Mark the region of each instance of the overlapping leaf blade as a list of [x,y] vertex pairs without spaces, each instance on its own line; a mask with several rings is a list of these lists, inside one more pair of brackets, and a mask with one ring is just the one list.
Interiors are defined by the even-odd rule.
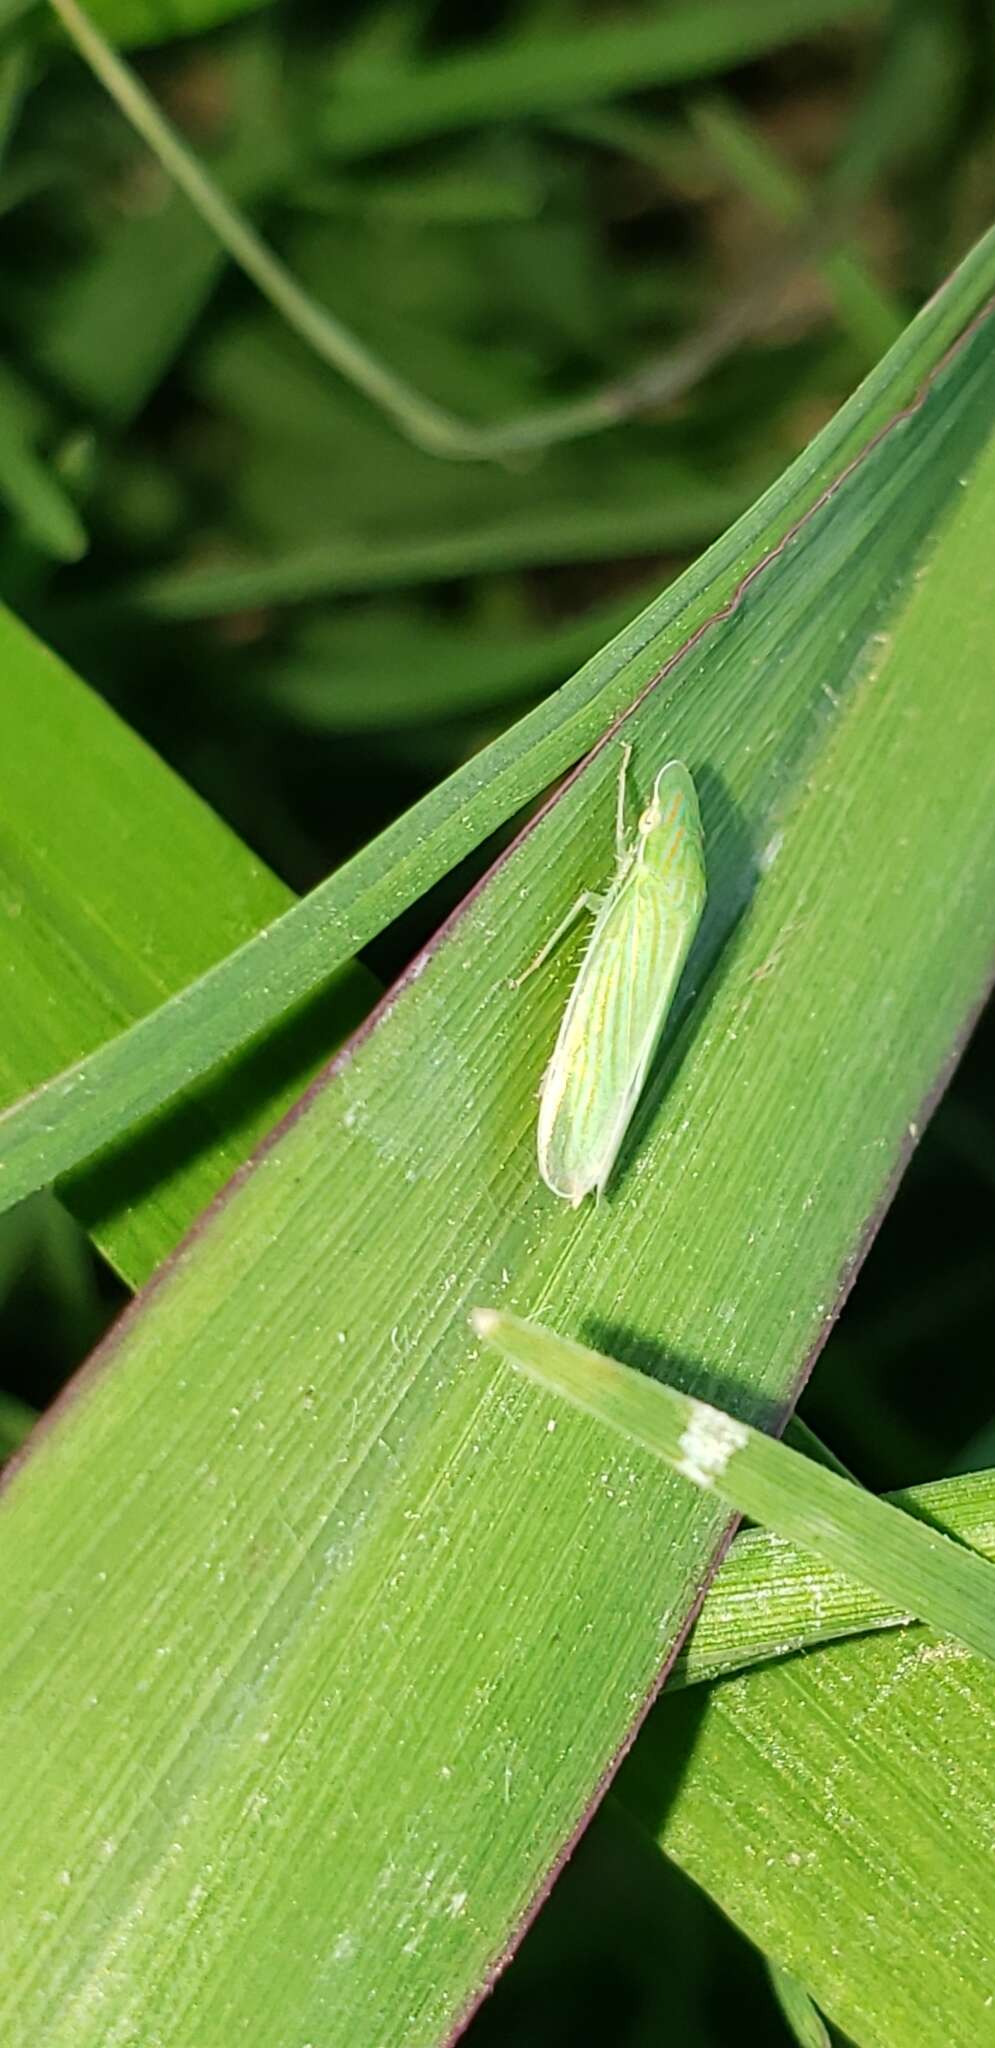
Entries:
[[[667,750],[687,754],[703,792],[712,904],[670,1039],[607,1201],[573,1216],[536,1183],[531,1100],[571,962],[517,997],[505,983],[591,870],[598,833],[609,861],[615,748],[603,750],[493,876],[352,1052],[185,1250],[22,1469],[6,1502],[4,1658],[19,1740],[6,1885],[37,1917],[10,1975],[8,2037],[70,2047],[94,2032],[175,2041],[225,2042],[238,2030],[432,2041],[474,1995],[631,1728],[682,1625],[722,1531],[722,1516],[581,1421],[571,1429],[472,1356],[464,1310],[482,1297],[541,1314],[637,1363],[667,1345],[669,1374],[762,1420],[783,1409],[988,967],[989,938],[976,912],[992,876],[993,768],[985,691],[991,627],[978,592],[979,545],[991,526],[990,473],[975,469],[989,431],[993,375],[989,327],[980,325],[914,409],[842,482],[627,722],[641,779]],[[938,540],[953,615],[910,610]],[[59,1797],[26,1825],[39,1748]],[[956,629],[963,659],[955,677],[943,656]]]
[[[946,2048],[951,2040],[986,2041],[991,2029],[992,1900],[989,1882],[992,1799],[991,1733],[995,1688],[988,1666],[956,1645],[914,1627],[785,1659],[685,1697],[663,1698],[617,1785],[618,1796],[675,1862],[689,1873],[756,1942],[796,1971],[825,2012],[865,2048]],[[678,1767],[694,1751],[691,1768]]]
[[[0,610],[0,749],[3,761],[3,817],[0,827],[0,981],[6,992],[0,1057],[0,1098],[8,1103],[159,1004],[173,989],[248,938],[292,901],[291,893],[103,702],[86,688],[9,613]],[[300,1013],[258,1053],[229,1064],[209,1088],[192,1089],[123,1153],[107,1158],[64,1191],[106,1256],[132,1286],[142,1282],[312,1074],[320,1052],[354,1024],[372,998],[373,978],[354,966],[335,978],[311,1015]],[[72,1087],[49,1099],[43,1122],[55,1134],[72,1107]]]
[[[294,909],[145,1019],[135,1031],[109,1039],[70,1073],[53,1076],[49,1091],[14,1107],[0,1126],[0,1201],[10,1202],[74,1167],[215,1068],[219,1061],[277,1022],[294,1004],[326,985],[333,971],[582,753],[717,610],[736,604],[738,583],[754,574],[820,494],[901,406],[913,404],[919,385],[983,303],[995,283],[995,235],[989,235],[912,324],[890,355],[772,490],[671,589],[583,667],[571,683],[445,781]],[[54,962],[51,997],[59,1002],[63,983]],[[28,1064],[19,1086],[34,1087],[38,1070]],[[252,581],[237,602],[260,594]],[[168,1231],[160,1239],[163,1253],[176,1239]]]

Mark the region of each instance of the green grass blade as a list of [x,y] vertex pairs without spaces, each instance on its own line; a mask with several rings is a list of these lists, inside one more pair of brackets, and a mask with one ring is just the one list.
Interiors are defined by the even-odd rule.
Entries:
[[27,539],[47,554],[60,561],[76,561],[85,553],[88,543],[85,529],[72,501],[48,465],[35,452],[17,419],[11,414],[6,393],[0,401],[0,495]]
[[[8,1102],[108,1039],[283,910],[292,896],[150,749],[7,612],[0,611],[0,756],[4,797],[0,827],[0,983],[8,992],[0,1050],[0,1101]],[[122,1155],[109,1156],[62,1191],[111,1263],[134,1286],[143,1280],[304,1085],[329,1047],[366,1012],[375,983],[363,970],[353,967],[332,976],[317,1007],[288,1022],[261,1054],[226,1067],[211,1088],[189,1090]],[[48,1143],[74,1115],[72,1092],[58,1084],[46,1093],[38,1135]],[[98,1123],[100,1136],[110,1142],[121,1134],[120,1120],[111,1116]],[[201,1078],[196,1060],[178,1080],[181,1092]]]
[[260,0],[101,0],[93,11],[103,30],[113,41],[132,47],[153,43],[164,43],[178,37],[196,35],[253,10]]
[[[122,1035],[91,1051],[0,1118],[0,1209],[79,1165],[262,1033],[327,980],[364,944],[526,802],[574,763],[633,702],[655,672],[665,671],[708,625],[721,637],[724,613],[750,591],[753,572],[782,545],[784,533],[810,512],[831,480],[900,407],[912,405],[931,369],[995,285],[995,234],[975,252],[833,423],[751,514],[558,693],[454,774],[292,910]],[[21,1081],[21,1091],[41,1078],[32,1072]]]
[[589,656],[606,638],[630,625],[634,602],[616,600],[539,632],[522,621],[515,631],[499,630],[486,618],[472,628],[427,619],[415,605],[380,601],[373,605],[345,609],[305,625],[283,656],[269,656],[257,687],[270,712],[320,732],[371,731],[388,722],[393,733],[433,720],[465,719],[520,698],[535,697],[567,668]]
[[[761,135],[729,102],[703,101],[691,109],[694,128],[732,179],[776,220],[785,226],[805,219],[813,200],[801,179],[768,146]],[[893,344],[904,324],[901,311],[878,284],[865,261],[851,248],[843,247],[821,258],[820,267],[841,321],[871,361]]]
[[850,1479],[853,1475],[833,1450],[826,1445],[803,1421],[797,1413],[793,1413],[787,1422],[784,1433],[784,1440],[788,1442],[798,1451],[837,1472],[840,1476]]
[[877,1591],[882,1599],[927,1621],[995,1662],[995,1571],[986,1560],[723,1411],[518,1317],[482,1308],[473,1314],[474,1330],[523,1373],[664,1462],[670,1470],[704,1490],[714,1490],[727,1504]]
[[995,1716],[995,1677],[988,1662],[915,1627],[781,1660],[688,1696],[665,1693],[617,1782],[617,1795],[672,1860],[702,1886],[749,1938],[796,1973],[826,2015],[865,2048],[950,2048],[950,2043],[988,2040],[995,1911],[989,1881],[993,1792],[991,1730]]
[[860,0],[753,0],[748,8],[734,0],[714,0],[706,10],[692,4],[672,5],[660,19],[628,22],[514,39],[387,73],[376,69],[350,76],[348,93],[330,94],[322,130],[324,145],[339,158],[349,158],[477,124],[539,115],[602,102],[630,91],[707,76],[806,36],[859,10]]
[[35,1411],[17,1397],[0,1389],[0,1461],[4,1461],[20,1448],[27,1438],[37,1419]]
[[[568,949],[523,991],[507,986],[572,899],[610,868],[618,742],[597,752],[490,875],[139,1303],[14,1473],[0,1515],[0,1686],[10,1770],[0,1905],[24,1936],[8,1955],[0,1999],[10,2048],[121,2037],[187,2048],[228,2048],[233,2037],[438,2042],[479,1994],[618,1758],[675,1647],[729,1524],[728,1510],[582,1415],[551,1416],[549,1399],[472,1355],[466,1316],[488,1299],[643,1365],[667,1342],[667,1377],[767,1425],[790,1405],[966,1027],[990,968],[995,865],[995,775],[989,698],[995,630],[985,582],[995,504],[995,359],[983,324],[953,353],[920,405],[845,476],[714,627],[627,719],[637,789],[669,754],[688,759],[702,797],[711,893],[698,947],[611,1191],[575,1214],[546,1193],[535,1175],[535,1092],[577,958]],[[832,2013],[821,1979],[772,1915],[764,1943]]]
[[46,400],[6,363],[0,364],[0,494],[24,540],[55,559],[68,562],[79,560],[88,546],[87,534],[72,499],[57,476],[50,460],[43,460],[38,451],[39,445],[50,447],[55,437],[52,410]]
[[771,1985],[788,2027],[799,2048],[832,2048],[830,2037],[818,2011],[799,1979],[768,1958],[767,1964]]
[[[165,191],[154,208],[114,211],[102,219],[98,238],[88,234],[73,263],[56,271],[39,303],[32,329],[32,359],[48,379],[104,424],[119,427],[134,418],[151,397],[179,353],[225,269],[227,253],[179,195]],[[279,188],[294,146],[276,85],[275,60],[264,35],[234,42],[226,52],[224,76],[231,107],[224,140],[211,158],[212,172],[240,202],[258,204]],[[179,24],[164,11],[159,33],[175,33]],[[105,4],[98,17],[105,32],[114,35]],[[144,4],[145,39],[155,32]],[[136,300],[142,307],[142,319],[132,317]],[[133,0],[117,0],[124,14]]]
[[[661,453],[652,463],[658,492],[650,490],[648,467],[630,454],[616,488],[589,502],[570,500],[565,490],[545,503],[530,504],[517,492],[518,503],[508,511],[482,512],[469,527],[456,516],[426,534],[413,522],[408,535],[344,533],[334,539],[229,564],[158,570],[128,589],[125,597],[155,618],[178,620],[225,614],[259,604],[296,603],[319,595],[350,594],[567,562],[598,562],[643,553],[696,550],[719,529],[730,523],[768,482],[768,476],[717,478]],[[633,489],[633,472],[643,487]]]
[[[742,1530],[720,1566],[698,1618],[668,1680],[668,1690],[724,1676],[738,1669],[853,1634],[905,1625],[913,1616],[855,1579],[818,1562],[811,1551],[760,1530]],[[902,1490],[888,1497],[894,1506],[995,1561],[995,1472],[985,1471]]]

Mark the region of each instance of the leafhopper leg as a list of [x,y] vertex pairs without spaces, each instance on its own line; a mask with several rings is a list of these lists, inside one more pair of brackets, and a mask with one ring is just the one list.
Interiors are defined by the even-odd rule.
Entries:
[[542,965],[579,917],[585,912],[596,917],[602,908],[604,899],[595,892],[585,891],[576,901],[534,958],[520,975],[510,981],[509,986],[515,990]]
[[631,742],[627,742],[623,745],[618,784],[616,806],[616,857],[619,868],[623,867],[628,859],[627,839],[625,821],[626,777],[633,749]]

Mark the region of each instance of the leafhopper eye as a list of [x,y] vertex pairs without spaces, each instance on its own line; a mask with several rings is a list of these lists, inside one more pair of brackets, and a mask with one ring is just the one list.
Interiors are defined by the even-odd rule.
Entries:
[[[583,897],[579,906],[596,911],[591,939],[567,1005],[540,1094],[538,1157],[540,1174],[551,1191],[577,1206],[587,1193],[604,1189],[638,1100],[706,901],[704,855],[697,794],[688,768],[674,760],[658,772],[651,801],[638,820],[639,859],[633,846],[622,847],[617,874],[605,897]],[[623,816],[627,748],[621,765],[618,816]]]

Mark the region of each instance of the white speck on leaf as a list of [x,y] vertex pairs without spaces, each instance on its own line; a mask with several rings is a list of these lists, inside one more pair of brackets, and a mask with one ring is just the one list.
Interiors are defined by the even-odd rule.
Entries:
[[748,1431],[745,1426],[706,1403],[693,1402],[687,1425],[680,1438],[681,1457],[675,1469],[699,1486],[712,1488],[716,1479],[723,1475],[732,1457],[748,1444]]

